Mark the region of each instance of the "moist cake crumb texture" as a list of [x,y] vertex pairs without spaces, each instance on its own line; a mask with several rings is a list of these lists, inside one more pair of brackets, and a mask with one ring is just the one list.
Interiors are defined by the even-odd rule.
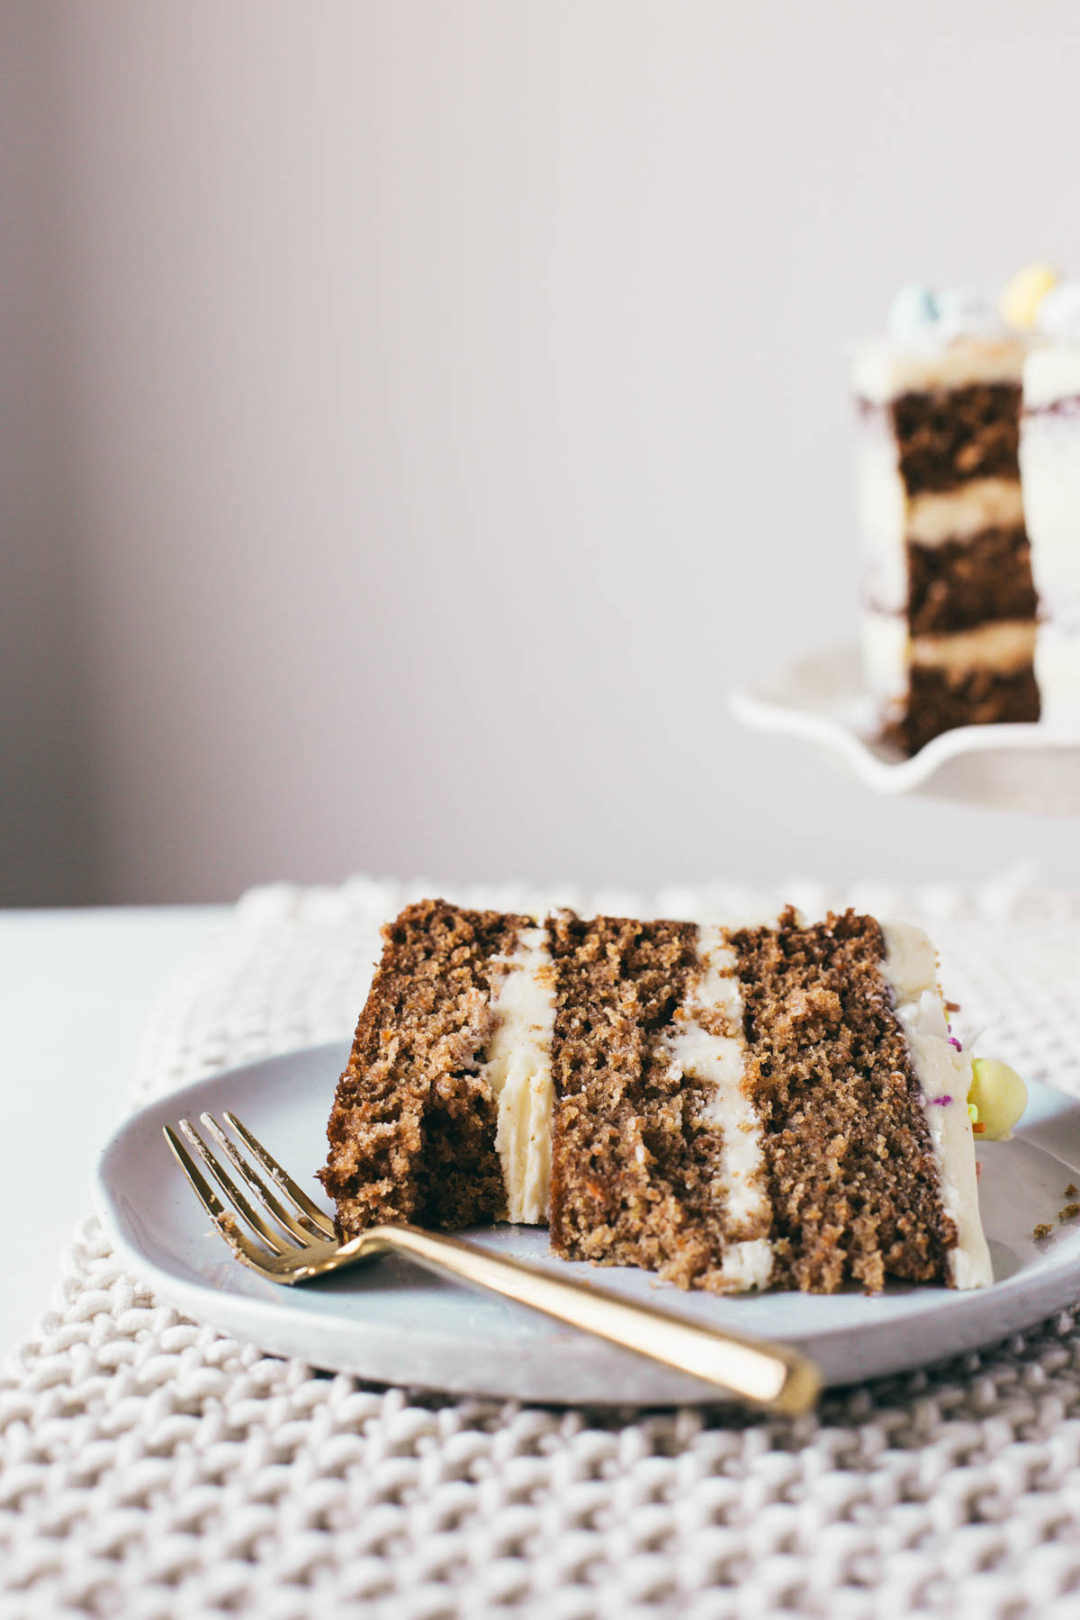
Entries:
[[881,729],[883,738],[911,756],[939,734],[963,725],[1032,722],[1039,716],[1039,696],[1034,670],[1029,666],[1016,673],[1000,674],[984,667],[953,674],[946,670],[915,667],[909,673],[909,702],[905,710],[888,718]]
[[973,478],[1017,477],[1021,389],[1018,383],[986,384],[903,394],[891,403],[891,418],[897,442],[900,473],[909,496],[928,491],[946,492]]
[[962,540],[949,540],[932,546],[908,542],[908,618],[913,636],[970,629],[988,621],[1034,620],[1037,602],[1032,579],[1030,546],[1022,530],[990,527]]
[[744,997],[750,1060],[747,1077],[762,1118],[773,1209],[778,1280],[812,1291],[831,1292],[849,1278],[879,1290],[888,1274],[916,1282],[943,1278],[946,1251],[957,1239],[941,1208],[930,1139],[904,1036],[879,973],[885,944],[877,921],[850,912],[807,927],[788,909],[775,929],[745,930],[734,936]]
[[701,1081],[674,1073],[664,1038],[687,995],[697,967],[695,926],[685,923],[599,918],[587,922],[566,912],[555,919],[552,929],[557,999],[553,1062],[556,1094],[550,1227],[554,1252],[568,1258],[647,1266],[683,1284],[708,1279],[722,1264],[723,1234],[711,1187],[719,1174],[722,1143],[718,1128],[701,1119]]
[[349,1064],[340,1081],[328,1130],[330,1156],[321,1178],[344,1231],[355,1232],[382,1220],[452,1228],[501,1218],[506,1200],[496,1141],[497,1110],[493,1094],[479,1070],[491,1034],[490,973],[493,958],[511,956],[528,918],[462,910],[436,900],[408,907],[384,932],[384,953],[357,1029]]
[[[680,1285],[722,1292],[770,1285],[828,1293],[850,1282],[878,1291],[887,1278],[972,1285],[989,1279],[975,1198],[973,1142],[964,1095],[925,1095],[930,1079],[906,1033],[913,997],[928,999],[944,1037],[945,1013],[926,936],[908,927],[903,982],[888,978],[885,934],[876,919],[850,912],[808,924],[789,908],[773,926],[735,927],[557,913],[544,921],[428,901],[409,907],[384,932],[384,950],[331,1113],[325,1184],[345,1235],[385,1220],[453,1229],[507,1219],[549,1223],[553,1253],[568,1259],[645,1267]],[[927,1124],[926,1102],[964,1110],[946,1133]],[[945,1204],[965,1226],[962,1242]]]

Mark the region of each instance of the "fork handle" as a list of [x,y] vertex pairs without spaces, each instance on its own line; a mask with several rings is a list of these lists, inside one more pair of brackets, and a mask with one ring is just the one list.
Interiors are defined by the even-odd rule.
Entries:
[[406,1225],[372,1227],[340,1248],[340,1263],[381,1250],[400,1254],[436,1271],[523,1303],[552,1317],[708,1383],[760,1409],[795,1416],[813,1407],[822,1386],[815,1364],[797,1349],[704,1326],[572,1278],[560,1278],[539,1267],[493,1253],[461,1240]]

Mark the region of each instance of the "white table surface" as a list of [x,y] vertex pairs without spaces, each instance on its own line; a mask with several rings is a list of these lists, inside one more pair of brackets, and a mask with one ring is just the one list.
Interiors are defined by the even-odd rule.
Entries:
[[15,1242],[6,1244],[0,1287],[0,1356],[21,1339],[50,1304],[60,1256],[77,1220],[90,1210],[88,1180],[99,1149],[120,1117],[145,1023],[176,969],[229,918],[229,906],[176,906],[74,910],[0,911],[0,1068],[3,1102],[0,1133],[0,1204]]

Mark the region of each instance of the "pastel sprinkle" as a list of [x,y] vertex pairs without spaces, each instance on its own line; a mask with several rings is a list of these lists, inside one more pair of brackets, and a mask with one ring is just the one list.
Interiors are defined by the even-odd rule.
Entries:
[[955,1048],[959,1052],[963,1051],[962,1043],[955,1036],[949,1035],[949,1044]]
[[943,1106],[950,1105],[953,1101],[953,1097],[947,1093],[929,1100],[933,1104]]

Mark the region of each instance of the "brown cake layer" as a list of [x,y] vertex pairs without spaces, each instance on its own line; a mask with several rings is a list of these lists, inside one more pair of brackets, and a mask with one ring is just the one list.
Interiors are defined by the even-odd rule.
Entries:
[[1021,390],[1018,384],[976,384],[956,389],[922,393],[907,393],[894,400],[889,408],[898,446],[900,474],[909,496],[925,491],[946,491],[975,478],[1018,478],[1019,417]]
[[1016,673],[1000,674],[984,669],[956,675],[935,667],[912,666],[906,714],[885,724],[884,739],[908,755],[916,753],[933,737],[960,726],[996,723],[1029,722],[1039,720],[1040,700],[1033,667],[1027,666]]
[[708,1286],[721,1262],[724,1235],[722,1201],[714,1189],[720,1162],[722,1131],[700,1121],[700,1083],[673,1071],[665,1038],[697,972],[697,930],[691,923],[638,921],[603,917],[587,921],[567,912],[553,919],[551,945],[556,974],[557,1007],[552,1055],[555,1092],[550,1227],[553,1252],[568,1258],[645,1266],[684,1285]]
[[1022,527],[986,529],[970,538],[929,546],[908,541],[908,594],[907,611],[911,633],[917,635],[975,628],[987,621],[1034,619],[1036,611],[1036,595],[1032,576],[1030,544]]
[[746,1081],[761,1117],[774,1217],[774,1283],[830,1293],[850,1278],[876,1291],[888,1274],[914,1281],[946,1280],[946,1251],[956,1243],[956,1230],[941,1208],[930,1138],[906,1042],[881,974],[884,940],[876,920],[849,912],[806,927],[789,907],[776,929],[748,929],[733,934],[744,1001],[749,1058]]
[[320,1179],[336,1205],[339,1227],[348,1235],[381,1221],[451,1228],[497,1219],[505,1214],[505,1190],[495,1144],[496,1104],[478,1068],[493,1022],[489,997],[489,965],[493,957],[512,954],[520,929],[531,921],[512,914],[460,910],[441,901],[425,901],[407,908],[384,932],[384,952],[358,1025],[348,1066],[340,1081],[328,1128],[330,1155]]

